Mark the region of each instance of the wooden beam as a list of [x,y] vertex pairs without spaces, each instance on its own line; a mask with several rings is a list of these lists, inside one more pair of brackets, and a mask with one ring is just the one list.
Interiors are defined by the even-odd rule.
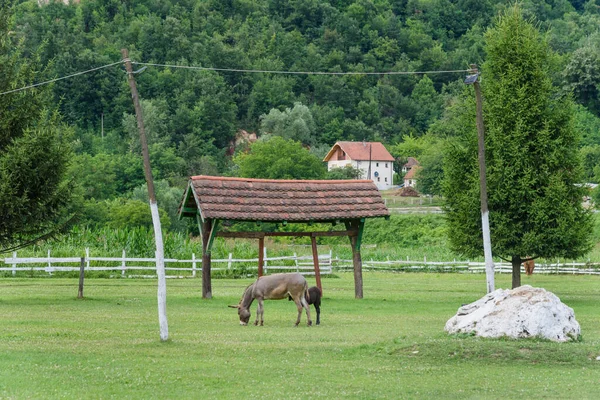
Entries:
[[362,260],[360,250],[360,239],[362,235],[362,231],[364,227],[364,219],[345,223],[348,230],[354,229],[359,231],[359,235],[349,237],[352,249],[353,257],[354,280],[355,282],[355,298],[359,299],[363,299],[363,290],[362,267]]
[[258,277],[259,277],[263,276],[264,272],[263,267],[264,269],[264,236],[263,236],[259,238],[259,244],[258,265]]
[[220,222],[220,220],[214,220],[212,224],[212,228],[211,229],[207,247],[206,251],[210,254],[212,249],[212,247]]
[[277,237],[281,236],[302,237],[326,237],[349,236],[351,237],[360,235],[358,228],[346,231],[329,231],[307,232],[223,232],[221,231],[216,233],[216,237],[231,238],[259,238],[267,236],[273,236]]
[[320,270],[318,255],[316,240],[316,236],[311,236],[311,240],[313,259],[315,275],[316,283],[322,295],[323,293],[322,285],[321,281]]
[[213,227],[213,220],[207,220],[204,222],[200,223],[200,230],[202,234],[202,252],[203,250],[202,259],[202,297],[206,299],[212,298],[211,271],[211,254],[208,250],[208,247],[212,229]]

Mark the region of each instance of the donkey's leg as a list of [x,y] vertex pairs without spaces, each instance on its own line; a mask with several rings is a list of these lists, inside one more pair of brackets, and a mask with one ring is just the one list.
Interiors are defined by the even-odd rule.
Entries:
[[[304,296],[301,296],[301,300],[300,298],[301,303],[301,307],[302,307],[306,310],[307,320],[307,326],[311,326],[312,324],[311,318],[310,315],[310,307]],[[300,307],[299,310],[300,315],[302,310]],[[298,324],[300,320],[301,319],[298,319]]]
[[320,325],[320,304],[319,306],[316,302],[314,305],[316,310],[317,316],[316,321],[316,325]]
[[294,298],[294,301],[297,307],[298,313],[296,322],[295,323],[296,328],[299,324],[301,320],[302,310],[303,307],[299,298]]
[[260,320],[260,325],[263,326],[264,320],[264,315],[263,317],[264,311],[263,299],[261,298],[258,299],[257,312],[257,314],[255,322],[255,326],[259,324],[259,318]]

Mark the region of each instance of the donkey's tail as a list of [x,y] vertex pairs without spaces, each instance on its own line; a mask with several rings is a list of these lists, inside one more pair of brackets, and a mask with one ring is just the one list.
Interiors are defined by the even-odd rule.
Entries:
[[310,304],[310,293],[308,289],[308,285],[305,281],[304,288],[304,296],[308,304]]

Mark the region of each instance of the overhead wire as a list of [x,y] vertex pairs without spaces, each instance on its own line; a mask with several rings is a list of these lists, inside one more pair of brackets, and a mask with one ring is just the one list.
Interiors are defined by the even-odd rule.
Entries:
[[106,68],[123,63],[122,59],[121,61],[93,68],[88,70],[75,73],[65,76],[57,78],[42,82],[37,83],[23,87],[3,92],[0,93],[0,95],[4,95],[21,91],[45,85],[56,82],[62,80],[89,73]]
[[429,71],[392,71],[370,72],[353,71],[347,72],[308,71],[291,71],[269,70],[247,69],[222,68],[189,66],[138,62],[132,61],[132,64],[148,66],[199,70],[223,72],[259,73],[282,74],[318,75],[416,75],[423,74],[468,72],[472,71],[471,69],[463,70],[451,70]]
[[[469,72],[473,71],[469,69],[463,70],[444,70],[422,71],[391,71],[369,72],[354,71],[346,72],[308,71],[292,71],[270,70],[248,69],[221,68],[209,67],[190,66],[171,64],[147,63],[131,61],[132,64],[144,66],[145,67],[133,73],[141,72],[148,66],[156,67],[185,69],[207,71],[245,73],[261,73],[276,74],[299,75],[336,75],[340,76],[347,75],[417,75],[447,73],[461,73]],[[124,63],[126,60],[119,61],[57,78],[37,83],[3,92],[0,92],[0,96],[25,90],[86,74]]]

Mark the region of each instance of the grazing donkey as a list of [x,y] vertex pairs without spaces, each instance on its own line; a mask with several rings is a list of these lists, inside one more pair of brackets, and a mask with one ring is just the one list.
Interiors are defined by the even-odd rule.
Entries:
[[272,299],[276,300],[291,297],[296,304],[298,311],[297,321],[294,326],[298,326],[300,322],[303,308],[306,310],[307,320],[307,325],[311,327],[312,323],[310,316],[310,309],[306,299],[308,296],[308,286],[306,280],[301,274],[295,273],[283,273],[259,277],[255,282],[246,288],[238,305],[230,305],[229,307],[238,309],[238,313],[241,325],[247,325],[251,316],[250,307],[254,299],[258,300],[257,313],[255,324],[263,326],[264,322],[264,316],[263,301]]
[[[317,286],[313,286],[308,289],[309,296],[306,297],[307,303],[310,305],[314,305],[317,315],[316,321],[316,325],[320,325],[320,311],[321,299],[322,295],[320,290]],[[287,297],[290,301],[292,300],[291,296]]]
[[535,267],[535,264],[534,259],[528,259],[522,263],[524,267],[526,275],[532,275]]

